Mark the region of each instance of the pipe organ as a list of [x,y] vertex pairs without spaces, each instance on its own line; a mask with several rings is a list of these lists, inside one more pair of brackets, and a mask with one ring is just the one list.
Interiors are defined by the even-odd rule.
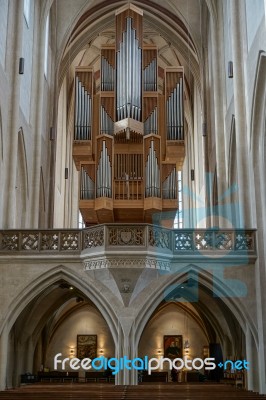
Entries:
[[84,167],[82,165],[80,173],[80,199],[83,200],[90,200],[94,199],[95,193],[94,194],[95,188],[94,182],[91,178]]
[[92,107],[92,98],[93,94],[92,85],[92,73],[82,72],[77,72],[75,79],[75,132],[74,136],[75,140],[90,140],[91,138]]
[[[166,211],[168,216],[171,210],[174,219],[178,206],[178,190],[177,173],[182,167],[185,155],[184,140],[184,74],[183,67],[172,67],[162,68],[159,63],[157,46],[145,44],[143,40],[143,11],[130,3],[115,11],[116,33],[115,44],[101,46],[100,68],[76,67],[74,91],[75,102],[73,156],[77,168],[80,173],[80,210],[86,225],[113,222],[154,222],[154,216]],[[168,219],[168,227],[174,221]]]
[[183,94],[183,74],[176,72],[168,72],[166,76],[166,95],[167,127],[167,140],[184,140],[183,129],[183,100],[182,102]]

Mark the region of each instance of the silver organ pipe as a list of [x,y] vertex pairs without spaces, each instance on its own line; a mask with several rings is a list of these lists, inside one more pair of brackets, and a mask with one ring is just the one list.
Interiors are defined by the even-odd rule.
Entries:
[[144,70],[144,90],[147,91],[156,91],[157,89],[157,59],[153,59],[149,64]]
[[173,90],[167,100],[166,106],[167,124],[167,140],[184,140],[183,127],[183,78],[180,78],[179,82]]
[[114,89],[114,80],[115,72],[113,67],[112,66],[105,57],[102,56],[101,59],[101,90],[104,91],[113,91]]
[[100,115],[100,122],[101,124],[100,129],[100,133],[103,134],[113,135],[114,129],[114,123],[110,116],[108,114],[103,106],[101,104]]
[[142,50],[139,46],[139,42],[136,36],[136,32],[132,25],[132,18],[128,16],[126,26],[126,32],[123,32],[122,39],[119,49],[116,54],[117,75],[116,80],[117,84],[116,97],[117,120],[121,120],[125,118],[133,118],[141,122],[142,85],[141,81],[142,61]]
[[110,158],[109,158],[105,141],[103,141],[102,149],[99,160],[97,168],[96,177],[97,175],[97,197],[107,197],[111,198],[112,194],[112,184],[111,167]]
[[156,106],[144,123],[144,135],[147,135],[152,133],[154,134],[158,134],[158,111]]
[[92,99],[90,95],[84,87],[78,77],[76,77],[75,86],[75,131],[74,140],[91,140],[91,126],[92,120],[91,122],[92,110]]
[[94,189],[95,185],[94,182],[87,173],[83,166],[81,167],[80,180],[80,199],[83,200],[89,200],[94,199]]
[[79,82],[77,78],[75,80],[75,123],[74,138],[76,139],[79,135],[79,126],[78,122],[79,118],[78,114],[79,108]]
[[152,139],[151,144],[151,146],[150,146],[146,164],[145,169],[146,176],[145,193],[145,197],[160,197],[160,173],[159,168],[158,161],[154,147],[154,142]]
[[181,122],[179,130],[179,136],[183,141],[184,139],[183,116],[184,115],[183,112],[183,80],[181,77],[180,82],[179,102],[180,106],[180,120]]
[[175,168],[173,170],[163,183],[162,188],[163,194],[163,198],[166,199],[177,199],[178,189],[177,184],[177,172]]
[[87,133],[88,119],[88,112],[87,114],[88,106],[88,93],[86,89],[84,92],[84,114],[83,123],[84,129],[83,127],[84,133],[84,137],[87,137]]
[[82,124],[81,120],[82,112],[82,86],[80,80],[78,83],[78,127],[79,135],[77,139],[82,140]]

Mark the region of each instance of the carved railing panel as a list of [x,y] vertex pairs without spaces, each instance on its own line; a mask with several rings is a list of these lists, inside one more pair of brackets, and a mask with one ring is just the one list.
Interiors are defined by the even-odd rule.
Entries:
[[231,230],[231,232],[225,231],[217,231],[219,232],[215,232],[214,244],[214,248],[217,250],[224,250],[228,251],[233,249],[234,238],[234,234]]
[[171,241],[172,235],[171,231],[163,229],[162,228],[149,226],[148,229],[148,241],[149,245],[153,247],[171,249]]
[[137,226],[131,225],[133,226],[111,226],[113,227],[108,226],[108,244],[111,246],[145,246],[145,234],[146,226]]
[[30,251],[38,251],[39,249],[39,233],[37,232],[34,233],[30,232],[26,232],[28,233],[22,233],[21,244],[21,250]]
[[6,232],[1,233],[1,248],[0,246],[1,251],[17,251],[19,248],[19,233],[17,232],[10,231],[9,233],[8,231]]
[[88,228],[88,229],[84,231],[83,238],[83,249],[86,249],[96,247],[100,247],[104,245],[104,226],[99,226],[101,227],[93,228]]
[[236,231],[235,236],[235,248],[234,246],[235,251],[254,251],[255,249],[255,236],[254,231]]
[[76,252],[81,250],[81,237],[82,231],[78,230],[65,230],[61,231],[55,230],[48,230],[44,231],[38,230],[30,230],[32,231],[23,230],[19,231],[11,230],[9,231],[0,231],[0,251],[3,252],[17,251],[30,252],[67,252],[72,251]]
[[180,231],[176,231],[174,232],[175,238],[175,250],[177,251],[182,250],[193,251],[194,249],[193,236],[193,232],[188,232],[181,230]]
[[213,232],[206,230],[204,231],[196,231],[194,234],[194,240],[195,248],[200,251],[205,250],[212,250],[213,248]]
[[66,232],[61,234],[61,250],[66,251],[73,251],[80,250],[80,232],[78,231],[75,232],[71,231],[70,232]]
[[47,231],[42,234],[41,239],[40,247],[41,251],[58,251],[59,249],[59,232],[53,231]]

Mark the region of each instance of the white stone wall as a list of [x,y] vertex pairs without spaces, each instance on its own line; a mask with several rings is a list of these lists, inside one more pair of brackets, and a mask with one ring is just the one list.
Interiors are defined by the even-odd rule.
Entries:
[[[143,358],[146,354],[150,358],[154,357],[158,358],[159,354],[163,356],[164,354],[163,341],[164,335],[182,335],[183,341],[183,345],[186,340],[189,340],[190,347],[189,350],[189,354],[190,358],[203,357],[203,346],[208,345],[208,340],[202,329],[196,321],[184,310],[173,304],[170,304],[158,312],[145,328],[139,344],[139,356]],[[161,353],[157,352],[161,350]],[[184,350],[183,355],[184,357]]]
[[24,68],[24,73],[21,78],[20,93],[20,106],[25,118],[28,124],[30,121],[30,115],[32,96],[31,97],[32,83],[32,66],[34,54],[33,51],[34,29],[34,1],[30,1],[30,6],[29,21],[27,24],[25,17],[23,22],[22,43],[22,48],[21,57],[23,57],[25,61]]
[[0,11],[1,9],[0,16],[0,62],[3,68],[5,68],[5,64],[6,46],[7,34],[8,14],[8,0],[0,0]]
[[233,60],[232,59],[232,44],[231,39],[232,31],[231,27],[230,4],[230,0],[225,0],[222,2],[223,8],[223,17],[224,25],[223,23],[224,39],[224,44],[223,48],[224,54],[224,59],[225,63],[224,67],[224,71],[226,86],[226,97],[227,107],[229,107],[231,101],[233,96],[233,83],[232,79],[228,79],[228,62]]
[[247,33],[248,45],[248,50],[250,50],[252,44],[255,38],[256,34],[257,31],[262,20],[265,18],[264,13],[264,0],[245,0],[246,10]]
[[[77,335],[97,335],[97,356],[103,356],[107,358],[115,357],[115,351],[114,342],[107,324],[106,322],[98,310],[91,306],[86,306],[72,314],[71,313],[67,319],[66,317],[55,332],[49,345],[48,348],[45,366],[53,370],[54,360],[54,356],[58,353],[63,353],[61,358],[66,358],[70,356],[70,348],[74,348],[74,356],[77,356]],[[71,370],[69,366],[65,370]],[[103,354],[99,352],[103,350]],[[59,370],[61,370],[59,365]]]

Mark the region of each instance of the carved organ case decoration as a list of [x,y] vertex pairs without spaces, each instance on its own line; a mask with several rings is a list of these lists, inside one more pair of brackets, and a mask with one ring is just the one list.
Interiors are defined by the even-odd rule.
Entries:
[[156,46],[143,44],[143,11],[130,3],[116,11],[116,37],[114,45],[106,45],[101,48],[100,70],[96,71],[91,68],[77,67],[75,74],[75,103],[73,157],[77,168],[80,172],[80,210],[87,225],[112,222],[154,222],[154,215],[165,211],[170,213],[172,217],[168,221],[168,227],[172,224],[178,205],[177,171],[181,169],[185,155],[184,140],[184,76],[183,67],[170,67],[163,69],[158,64],[158,51]]

